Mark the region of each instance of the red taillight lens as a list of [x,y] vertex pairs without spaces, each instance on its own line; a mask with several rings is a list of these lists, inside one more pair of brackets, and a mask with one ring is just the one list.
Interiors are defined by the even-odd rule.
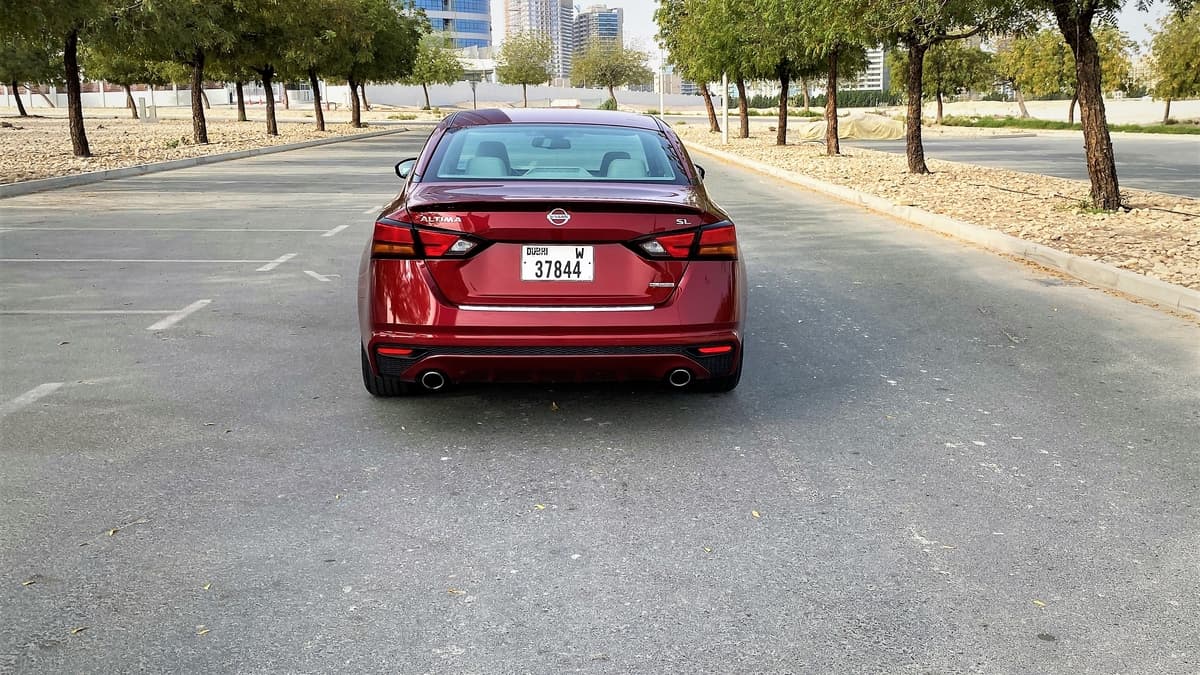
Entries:
[[475,251],[479,246],[478,242],[457,233],[416,228],[409,224],[387,219],[376,221],[372,247],[372,257],[409,259],[422,258],[462,258]]
[[387,356],[406,357],[411,356],[414,352],[414,350],[409,348],[381,347],[376,350],[379,355]]
[[705,356],[711,356],[729,353],[733,350],[733,347],[729,345],[724,345],[720,346],[702,347],[697,349],[698,353]]
[[394,221],[380,220],[375,223],[372,248],[372,257],[403,258],[416,258],[416,243],[412,226]]
[[637,249],[642,253],[652,258],[665,259],[699,259],[704,258],[735,259],[737,255],[736,233],[733,224],[724,222],[701,229],[656,236],[636,242]]
[[701,230],[700,239],[697,256],[701,258],[736,258],[738,253],[735,228],[732,224],[723,224]]

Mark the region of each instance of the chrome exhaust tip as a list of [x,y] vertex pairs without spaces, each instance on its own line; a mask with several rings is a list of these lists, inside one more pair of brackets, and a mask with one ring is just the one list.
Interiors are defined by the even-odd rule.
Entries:
[[437,391],[443,389],[448,383],[445,374],[435,370],[430,370],[422,374],[419,379],[419,383],[428,391]]
[[693,377],[691,372],[687,369],[679,368],[670,372],[667,379],[670,385],[676,388],[682,388],[691,384]]

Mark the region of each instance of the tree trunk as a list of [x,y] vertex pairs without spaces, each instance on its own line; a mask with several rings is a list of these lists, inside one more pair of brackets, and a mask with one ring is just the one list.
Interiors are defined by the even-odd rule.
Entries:
[[353,79],[348,79],[349,88],[351,100],[351,126],[355,128],[362,128],[361,118],[360,103],[358,95],[357,82]]
[[[51,100],[47,94],[40,91],[40,88],[37,92],[40,97],[42,97],[49,107],[53,109],[57,107],[54,101]],[[32,98],[31,103],[32,105]]]
[[907,112],[906,125],[906,153],[909,172],[913,174],[928,174],[929,170],[925,160],[922,136],[922,109],[923,95],[922,84],[924,59],[928,46],[908,39],[905,43],[909,54],[906,78]]
[[13,95],[16,101],[16,106],[20,117],[27,117],[29,116],[20,97],[20,94],[17,82],[13,81],[9,86],[10,91]]
[[1167,98],[1165,102],[1165,108],[1163,118],[1163,123],[1164,125],[1168,124],[1170,117],[1171,99]]
[[739,120],[740,124],[739,133],[739,138],[749,138],[749,127],[748,104],[746,97],[746,85],[745,78],[739,76],[735,81],[738,93],[739,105]]
[[130,109],[132,118],[136,121],[139,117],[137,107],[132,94],[130,85],[122,85],[126,94],[126,106]]
[[834,46],[830,51],[827,57],[828,70],[827,75],[826,105],[825,109],[826,123],[826,152],[828,156],[840,155],[839,131],[838,127],[837,104],[838,66],[839,47]]
[[273,87],[273,79],[275,72],[274,67],[268,65],[264,69],[255,71],[260,74],[265,93],[267,134],[273,136],[279,136]]
[[207,110],[211,110],[211,104],[208,96],[206,91],[201,84],[201,95],[204,107]]
[[611,84],[607,88],[611,99],[614,103],[615,107],[616,101],[614,88]]
[[524,109],[528,107],[527,85],[522,82],[523,104]]
[[203,72],[205,61],[205,55],[202,49],[197,49],[193,55],[192,66],[192,81],[191,102],[194,142],[198,144],[209,144],[205,115],[201,94],[203,87]]
[[712,96],[708,89],[708,83],[704,82],[701,86],[701,95],[705,106],[710,128],[710,133],[720,133],[721,130],[716,113]]
[[943,93],[939,88],[936,94],[937,113],[936,111],[936,125],[941,126],[943,123]]
[[315,68],[308,68],[309,83],[313,93],[313,97],[316,125],[318,131],[326,131],[325,121],[323,115],[321,94],[319,86],[319,82]]
[[788,59],[783,59],[776,65],[776,73],[781,87],[779,95],[777,125],[776,145],[786,145],[787,133],[787,115],[788,91],[790,84],[790,63]]
[[242,122],[249,121],[246,113],[244,93],[244,83],[238,80],[235,84],[237,107],[237,121]]
[[1075,120],[1075,108],[1079,98],[1079,92],[1077,87],[1070,101],[1068,115],[1068,124],[1074,124]]
[[287,82],[283,81],[281,84],[282,103],[285,110],[290,110],[290,100],[288,92]]
[[362,105],[366,111],[370,111],[371,107],[367,98],[365,86],[365,82],[359,85],[361,91]]
[[91,154],[84,125],[82,107],[80,73],[78,61],[78,44],[79,32],[77,28],[71,30],[66,36],[63,55],[65,76],[68,96],[68,112],[73,152],[76,157],[90,157]]
[[428,86],[426,83],[422,83],[422,85],[424,96],[424,105],[422,110],[431,110],[431,104],[428,90]]
[[810,107],[810,101],[809,86],[807,77],[801,77],[803,107],[805,112],[809,111]]
[[1030,116],[1026,106],[1024,96],[1020,88],[1014,86],[1014,90],[1017,102],[1019,107],[1021,119],[1028,119]]
[[1101,73],[1098,47],[1091,25],[1094,12],[1080,12],[1073,0],[1053,0],[1053,7],[1058,25],[1075,57],[1078,95],[1092,199],[1095,207],[1114,211],[1122,206],[1115,160],[1101,89]]

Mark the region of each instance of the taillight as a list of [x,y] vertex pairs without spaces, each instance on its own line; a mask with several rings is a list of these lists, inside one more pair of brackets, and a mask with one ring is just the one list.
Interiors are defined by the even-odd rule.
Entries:
[[478,249],[481,243],[460,233],[438,230],[418,228],[410,224],[385,218],[376,222],[372,247],[372,257],[411,259],[464,258]]
[[642,254],[655,259],[737,259],[736,231],[732,223],[722,222],[699,229],[653,236],[636,241],[635,248]]

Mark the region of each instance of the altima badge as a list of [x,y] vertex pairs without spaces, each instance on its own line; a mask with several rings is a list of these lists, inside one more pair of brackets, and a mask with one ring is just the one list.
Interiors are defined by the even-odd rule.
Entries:
[[571,218],[570,214],[561,208],[556,208],[548,213],[546,217],[550,223],[557,227],[560,227],[566,224]]

